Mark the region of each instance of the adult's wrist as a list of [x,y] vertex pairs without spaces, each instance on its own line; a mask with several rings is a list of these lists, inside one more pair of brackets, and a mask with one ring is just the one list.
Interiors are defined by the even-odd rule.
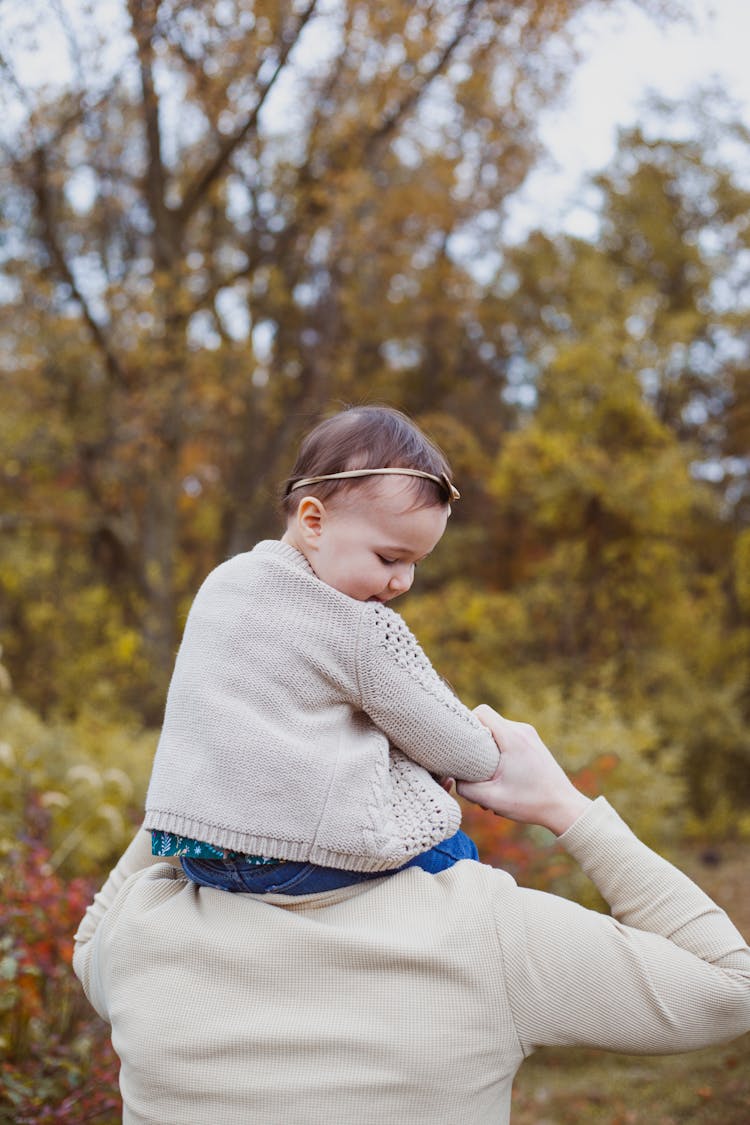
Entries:
[[556,799],[545,812],[543,826],[553,832],[555,836],[562,836],[590,808],[593,802],[578,790],[571,786],[570,790]]

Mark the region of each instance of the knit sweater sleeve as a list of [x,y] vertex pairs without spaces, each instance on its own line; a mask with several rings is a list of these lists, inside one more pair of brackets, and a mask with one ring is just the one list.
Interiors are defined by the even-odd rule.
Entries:
[[663,1054],[697,1049],[737,1037],[750,1029],[750,950],[725,913],[687,877],[640,842],[602,797],[559,840],[581,865],[610,906],[611,916],[588,910],[555,896],[527,890],[518,893],[519,912],[508,930],[507,903],[498,908],[498,924],[517,1033],[526,1054],[541,1045],[582,1045],[635,1054]]
[[490,778],[499,763],[499,751],[490,733],[461,702],[437,673],[406,624],[398,614],[383,605],[368,604],[363,619],[358,653],[357,674],[363,708],[373,721],[405,755],[433,773],[458,779],[478,781]]

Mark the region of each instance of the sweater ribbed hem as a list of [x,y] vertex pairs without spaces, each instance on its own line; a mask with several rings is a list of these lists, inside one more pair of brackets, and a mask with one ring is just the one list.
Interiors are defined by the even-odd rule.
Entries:
[[[219,828],[207,825],[202,821],[169,811],[147,809],[144,824],[146,830],[160,830],[206,842],[218,847],[248,855],[257,855],[292,862],[303,862],[357,872],[385,871],[400,867],[425,849],[408,850],[405,846],[400,853],[382,856],[368,855],[358,855],[338,851],[306,841],[281,840],[270,837],[254,835],[227,828]],[[452,827],[443,838],[448,838],[456,829]]]

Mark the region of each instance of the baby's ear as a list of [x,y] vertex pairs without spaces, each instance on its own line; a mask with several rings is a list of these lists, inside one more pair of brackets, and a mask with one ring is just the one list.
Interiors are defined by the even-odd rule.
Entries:
[[296,514],[296,519],[299,532],[304,542],[313,545],[321,533],[326,514],[325,505],[315,496],[304,496],[300,502]]

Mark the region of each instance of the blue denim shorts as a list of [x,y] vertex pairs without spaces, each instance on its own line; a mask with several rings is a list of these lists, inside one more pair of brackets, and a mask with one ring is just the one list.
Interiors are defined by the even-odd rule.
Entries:
[[248,863],[240,857],[228,860],[181,858],[183,870],[190,880],[202,886],[221,888],[230,892],[273,893],[300,895],[333,890],[392,875],[411,867],[418,867],[431,873],[438,873],[465,859],[478,861],[477,845],[464,833],[460,831],[453,836],[414,858],[400,868],[374,872],[355,872],[306,863],[281,861],[275,864],[260,865]]

